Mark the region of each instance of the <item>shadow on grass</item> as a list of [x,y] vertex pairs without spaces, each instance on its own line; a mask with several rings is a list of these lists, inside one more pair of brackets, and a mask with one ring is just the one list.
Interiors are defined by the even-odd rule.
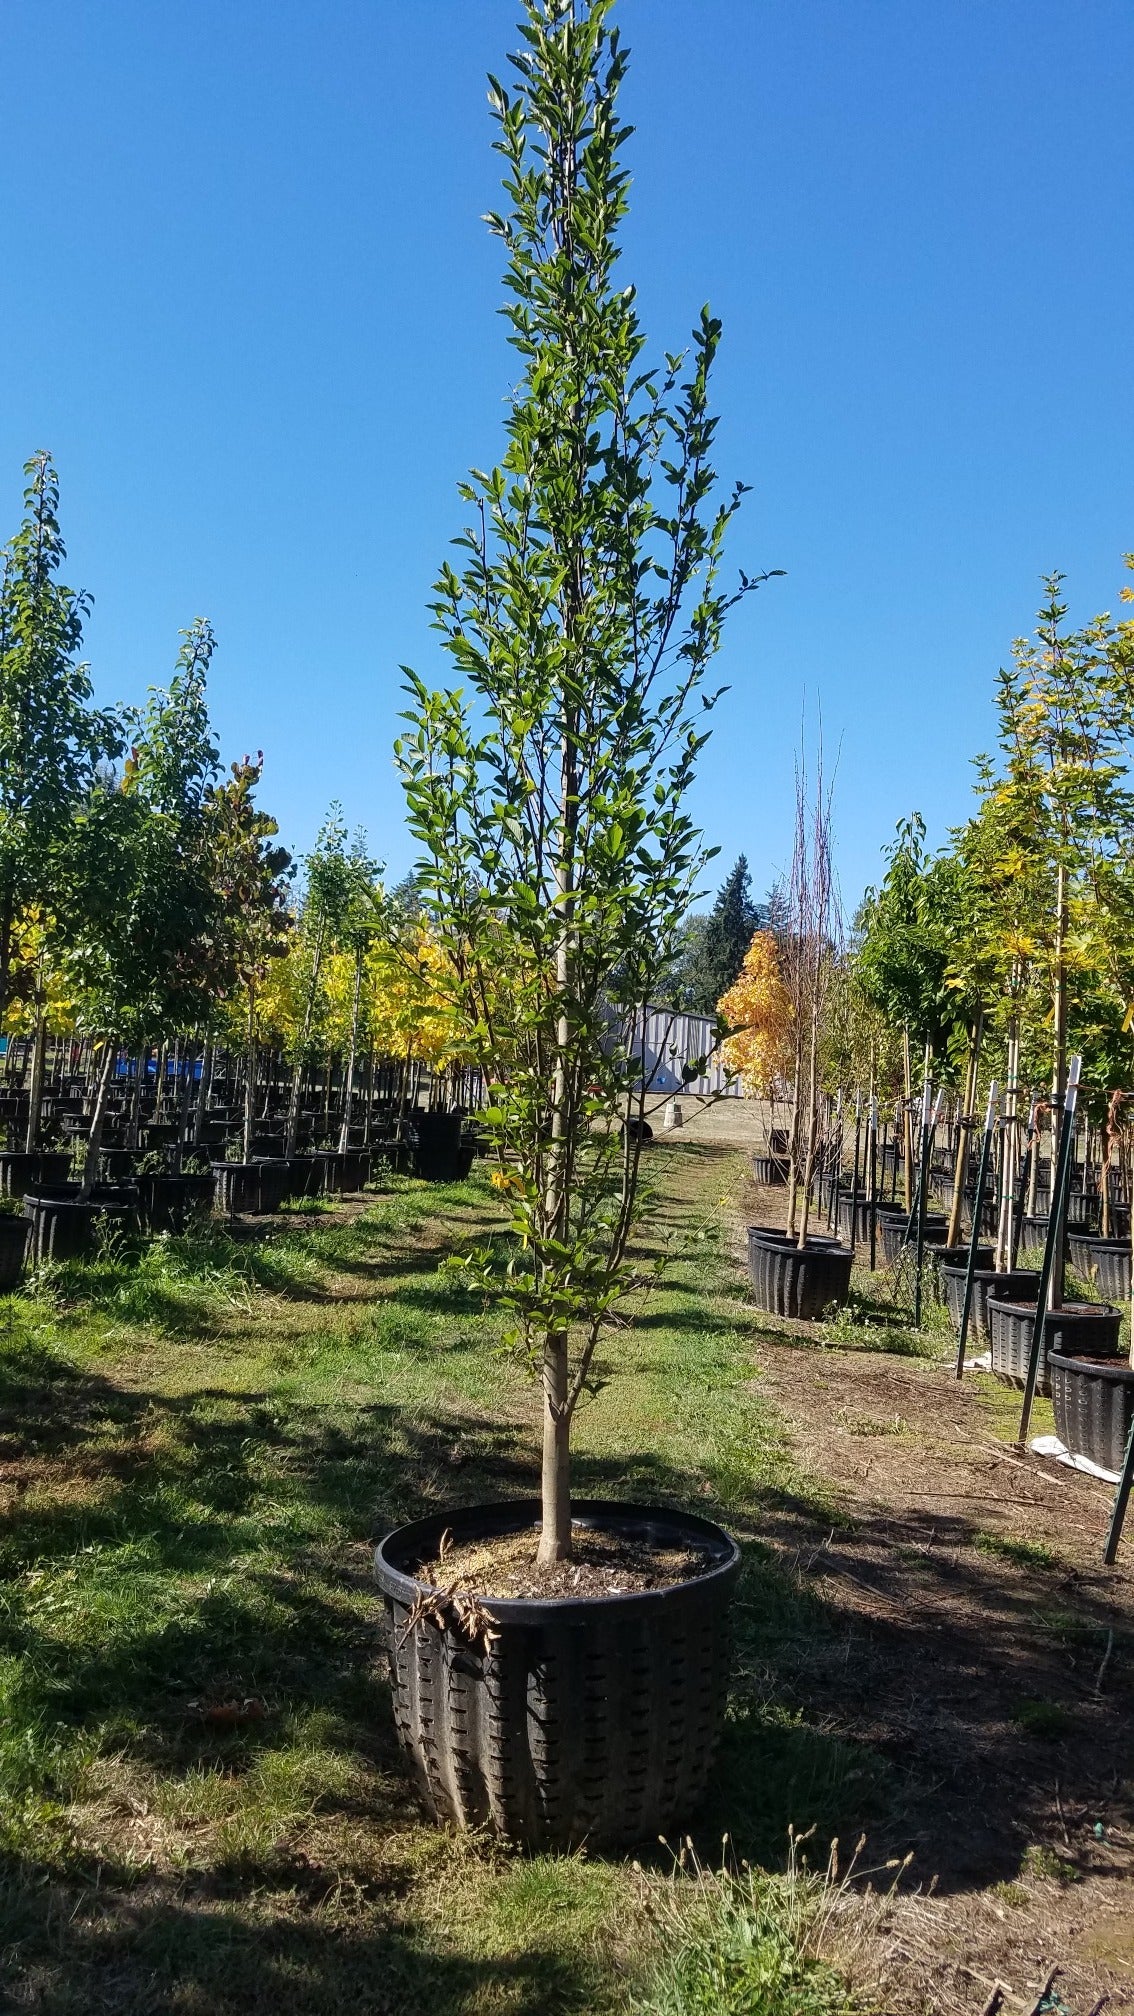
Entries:
[[[503,2010],[589,2009],[588,1961],[535,1951],[502,1963],[447,1957],[400,1924],[375,1923],[392,1905],[380,1845],[414,1816],[390,1718],[366,1545],[395,1523],[442,1507],[534,1492],[537,1453],[524,1432],[451,1406],[400,1410],[377,1399],[360,1407],[203,1387],[170,1396],[79,1369],[36,1342],[0,1351],[0,1448],[12,1497],[0,1538],[0,1675],[15,1676],[0,1703],[0,1792],[31,1820],[11,1834],[8,1944],[48,2016],[84,2010],[336,2012],[347,1995],[364,2011],[457,2011],[483,1991]],[[920,1845],[920,1871],[949,1887],[1016,1874],[1022,1838],[1041,1829],[1050,1757],[1025,1730],[1005,1736],[1013,1701],[1058,1698],[1069,1718],[1056,1765],[1066,1809],[1096,1809],[1131,1707],[1123,1679],[1105,1704],[1084,1699],[1111,1617],[1102,1594],[1077,1589],[1059,1613],[1046,1569],[989,1560],[972,1519],[912,1512],[885,1534],[867,1573],[874,1612],[865,1618],[840,1601],[840,1575],[862,1576],[859,1541],[804,1495],[753,1481],[708,1448],[693,1478],[649,1450],[577,1459],[576,1489],[715,1511],[739,1537],[746,1557],[736,1612],[737,1672],[720,1761],[696,1839],[711,1862],[726,1830],[740,1855],[776,1863],[790,1827]],[[110,1855],[99,1874],[45,1812],[81,1784],[81,1752],[92,1745],[176,1787],[207,1771],[238,1785],[292,1745],[297,1725],[318,1716],[321,1742],[350,1764],[349,1783],[331,1777],[316,1799],[322,1822],[340,1821],[349,1846],[315,1862],[275,1843],[210,1860],[191,1851],[177,1887]],[[954,1821],[982,1785],[983,1833]],[[250,1700],[256,1716],[224,1724],[210,1710]],[[437,1294],[419,1269],[409,1293]],[[248,1901],[240,1918],[219,1903],[234,1896]],[[946,1638],[935,1598],[950,1598]],[[1112,1792],[1106,1819],[1126,1808]]]
[[107,1871],[108,1894],[79,1896],[56,1884],[45,1889],[21,1871],[0,1884],[0,1909],[15,1951],[35,1951],[42,1921],[56,1912],[66,1926],[35,1965],[34,2005],[39,2016],[176,2016],[190,2009],[220,2016],[338,2016],[347,2008],[363,2016],[460,2016],[474,2006],[524,2016],[595,2008],[595,1958],[534,1947],[512,1958],[465,1957],[405,1927],[363,1871],[319,1872],[285,1865],[273,1872],[257,1871],[256,1911],[238,1917],[218,1900],[173,1881],[130,1885],[128,1873]]

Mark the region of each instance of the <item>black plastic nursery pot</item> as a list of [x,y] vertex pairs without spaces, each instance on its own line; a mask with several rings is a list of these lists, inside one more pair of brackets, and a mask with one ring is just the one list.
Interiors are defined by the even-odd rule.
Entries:
[[1094,1193],[1072,1191],[1068,1196],[1066,1211],[1066,1225],[1069,1230],[1093,1232],[1097,1230],[1101,1214],[1101,1198]]
[[350,1148],[343,1152],[341,1159],[343,1164],[343,1191],[348,1194],[353,1194],[363,1191],[370,1181],[371,1171],[371,1156],[369,1150],[358,1148]]
[[16,1197],[21,1197],[34,1188],[43,1185],[52,1187],[65,1183],[68,1179],[71,1159],[69,1152],[43,1151],[2,1151],[0,1155],[0,1194]]
[[793,1236],[759,1227],[748,1227],[748,1266],[753,1300],[758,1308],[770,1314],[806,1320],[818,1320],[842,1307],[849,1293],[853,1256],[851,1249],[821,1235],[810,1236],[802,1251]]
[[771,1128],[767,1133],[768,1152],[777,1157],[787,1158],[790,1148],[790,1134],[788,1129],[782,1128]]
[[[1040,1271],[1019,1269],[997,1272],[990,1265],[974,1270],[972,1301],[970,1311],[970,1335],[986,1341],[989,1336],[989,1304],[997,1300],[1023,1300],[1037,1292],[1040,1284]],[[962,1264],[940,1266],[940,1273],[946,1307],[953,1322],[959,1327],[962,1320],[967,1256]]]
[[217,1210],[227,1215],[274,1213],[279,1210],[292,1185],[292,1167],[290,1161],[281,1159],[241,1163],[218,1163],[212,1165],[214,1203]]
[[[883,1256],[888,1265],[896,1264],[902,1251],[909,1219],[906,1213],[895,1214],[888,1212],[878,1218]],[[947,1236],[948,1220],[947,1215],[926,1213],[924,1229],[924,1242],[926,1246],[943,1245]],[[916,1242],[916,1222],[910,1230],[909,1247],[913,1249]]]
[[125,1229],[136,1229],[138,1199],[136,1190],[128,1186],[95,1186],[88,1201],[80,1201],[80,1184],[73,1182],[39,1189],[24,1196],[23,1214],[29,1228],[27,1253],[34,1264],[77,1257],[89,1250],[92,1244],[96,1217],[116,1221]]
[[420,1614],[436,1587],[417,1579],[417,1570],[435,1557],[446,1528],[459,1543],[539,1528],[539,1502],[522,1501],[441,1512],[395,1531],[376,1549],[375,1570],[382,1595],[397,1728],[430,1815],[463,1828],[482,1827],[538,1850],[628,1846],[684,1826],[703,1797],[723,1717],[731,1657],[730,1604],[740,1564],[739,1547],[720,1527],[694,1514],[593,1500],[574,1501],[575,1523],[662,1545],[692,1545],[707,1552],[711,1565],[696,1578],[664,1589],[594,1598],[479,1600],[484,1627],[471,1642],[445,1612]]
[[[1045,1313],[1036,1388],[1040,1394],[1051,1396],[1049,1364],[1052,1355],[1118,1357],[1121,1311],[1103,1304],[1071,1303]],[[1008,1383],[1022,1387],[1026,1379],[1036,1313],[1035,1303],[992,1301],[989,1311],[992,1372]]]
[[1048,1229],[1048,1216],[1038,1214],[1025,1214],[1021,1217],[1019,1244],[1022,1249],[1031,1250],[1043,1249],[1046,1241]]
[[[964,1280],[969,1260],[969,1246],[965,1244],[956,1246],[934,1246],[930,1249],[933,1271],[933,1286],[938,1300],[946,1305],[952,1315],[947,1274],[961,1270],[961,1299],[963,1304]],[[976,1253],[976,1269],[991,1270],[994,1257],[994,1248],[990,1245],[978,1245]],[[960,1308],[954,1320],[960,1322]]]
[[753,1153],[750,1159],[754,1179],[756,1183],[765,1187],[778,1187],[787,1183],[788,1165],[787,1158],[778,1155]]
[[449,1182],[459,1180],[468,1175],[476,1152],[473,1137],[463,1138],[463,1119],[460,1113],[422,1111],[414,1114],[412,1123],[417,1137],[412,1171],[417,1177],[432,1181]]
[[18,1286],[23,1270],[30,1226],[27,1218],[6,1213],[0,1216],[0,1292],[9,1292]]
[[855,1204],[851,1194],[840,1194],[838,1202],[838,1229],[841,1236],[847,1239],[852,1238],[852,1218],[855,1226],[855,1235],[859,1244],[868,1243],[870,1236],[871,1208],[869,1200],[860,1197]]
[[1072,1264],[1081,1275],[1095,1283],[1104,1295],[1119,1301],[1129,1300],[1131,1293],[1131,1244],[1128,1238],[1103,1239],[1072,1232],[1068,1242]]
[[1120,1472],[1134,1414],[1134,1370],[1125,1359],[1103,1356],[1065,1356],[1052,1353],[1048,1363],[1057,1435],[1071,1453],[1083,1457],[1112,1472]]
[[204,1216],[211,1210],[214,1196],[214,1180],[211,1174],[203,1175],[154,1173],[141,1175],[135,1178],[139,1202],[139,1214],[143,1228],[151,1232],[182,1232],[194,1217]]
[[320,1151],[308,1158],[314,1172],[311,1188],[307,1194],[329,1196],[340,1195],[344,1187],[343,1157],[332,1151]]

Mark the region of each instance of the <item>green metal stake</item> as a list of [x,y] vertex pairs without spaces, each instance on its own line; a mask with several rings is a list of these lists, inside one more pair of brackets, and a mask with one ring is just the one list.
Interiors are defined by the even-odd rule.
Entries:
[[1103,1557],[1104,1565],[1112,1566],[1116,1559],[1134,1477],[1134,1420],[1127,1441],[1122,1469],[1116,1490]]
[[1059,1146],[1058,1160],[1053,1176],[1051,1204],[1045,1248],[1019,1428],[1018,1445],[1025,1450],[1046,1320],[1048,1295],[1063,1235],[1066,1197],[1070,1174],[1073,1125],[1081,1068],[1081,1055],[1071,1058],[1064,1104],[1065,1119]]
[[[850,1218],[850,1241],[852,1254],[857,1251],[860,1191],[860,1155],[862,1147],[862,1100],[860,1092],[856,1092],[855,1112],[854,1163]],[[839,1229],[836,1222],[835,1233],[839,1237]]]
[[876,1097],[872,1093],[870,1101],[869,1138],[869,1266],[872,1274],[876,1269],[877,1253],[877,1221],[876,1210],[878,1199],[878,1153],[878,1110]]
[[990,1087],[975,1196],[962,1316],[959,1332],[956,1377],[959,1381],[963,1377],[968,1329],[970,1320],[977,1249],[980,1241],[982,1211],[995,1131],[998,1102],[998,1087],[994,1080]]
[[939,1092],[935,1101],[931,1119],[928,1112],[929,1081],[927,1076],[924,1088],[921,1151],[921,1162],[916,1203],[917,1230],[915,1256],[915,1282],[914,1327],[920,1329],[922,1317],[922,1301],[927,1189],[931,1146],[936,1130],[943,1093]]

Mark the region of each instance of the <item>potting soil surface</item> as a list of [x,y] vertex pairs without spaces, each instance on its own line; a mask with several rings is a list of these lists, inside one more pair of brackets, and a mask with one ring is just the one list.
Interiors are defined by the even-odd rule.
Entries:
[[599,1531],[576,1524],[573,1529],[573,1559],[544,1567],[536,1563],[537,1529],[450,1546],[418,1572],[441,1587],[454,1588],[485,1600],[526,1599],[603,1598],[665,1588],[698,1577],[714,1564],[708,1552],[690,1547],[660,1547],[619,1534]]

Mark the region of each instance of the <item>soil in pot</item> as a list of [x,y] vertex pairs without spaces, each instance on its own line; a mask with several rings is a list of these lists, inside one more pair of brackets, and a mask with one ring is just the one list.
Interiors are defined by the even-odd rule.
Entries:
[[573,1528],[573,1560],[540,1568],[536,1561],[537,1530],[467,1541],[447,1548],[419,1570],[421,1579],[474,1592],[478,1599],[601,1597],[671,1587],[708,1571],[713,1565],[713,1553],[705,1547],[654,1540],[649,1536],[584,1527],[576,1522]]
[[[537,1544],[539,1503],[525,1499],[505,1505],[450,1510],[396,1531],[377,1550],[374,1568],[384,1601],[396,1723],[427,1808],[435,1818],[468,1828],[481,1826],[537,1849],[626,1846],[687,1825],[704,1793],[723,1716],[731,1653],[729,1609],[741,1557],[735,1543],[719,1528],[693,1514],[585,1500],[574,1503],[576,1525],[661,1558],[689,1552],[711,1563],[691,1579],[619,1594],[495,1598],[454,1589],[449,1559],[468,1546],[520,1535],[530,1560]],[[437,1582],[424,1579],[429,1562],[437,1562]]]
[[1096,1355],[1065,1356],[1054,1352],[1048,1361],[1057,1434],[1068,1450],[1112,1472],[1120,1472],[1134,1414],[1134,1369],[1122,1358]]

